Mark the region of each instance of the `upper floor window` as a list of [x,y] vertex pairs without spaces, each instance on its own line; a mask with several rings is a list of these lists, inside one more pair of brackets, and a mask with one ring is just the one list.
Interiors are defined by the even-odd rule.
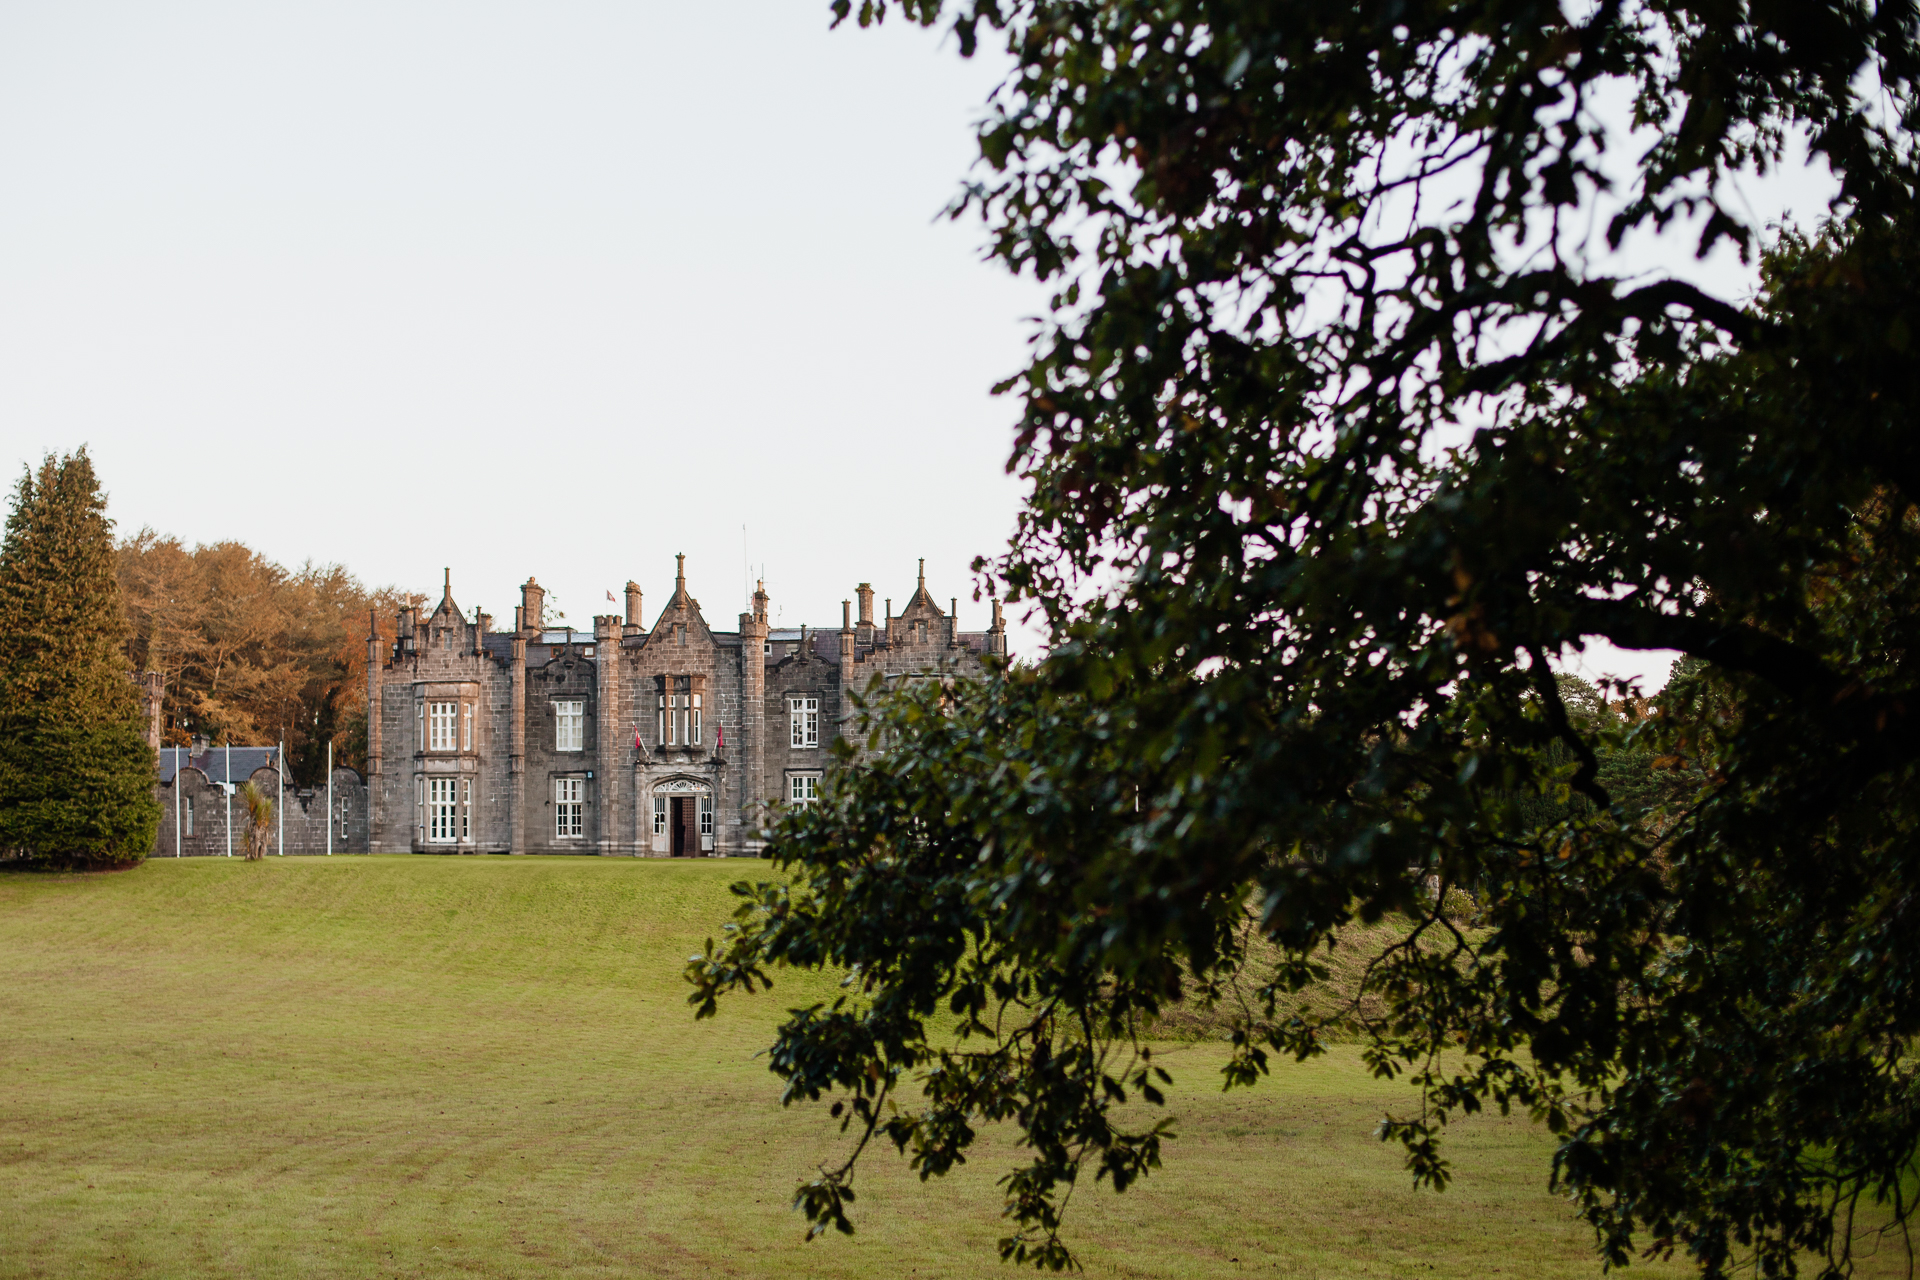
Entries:
[[455,739],[458,709],[459,704],[452,702],[434,702],[428,704],[429,749],[435,751],[451,751],[457,749]]
[[819,744],[819,699],[815,697],[789,697],[790,746],[794,748],[817,748]]
[[555,751],[574,752],[584,750],[584,700],[559,700],[554,702],[555,728]]
[[463,706],[463,720],[462,749],[468,751],[473,750],[473,705],[466,702]]
[[704,676],[670,676],[656,678],[656,741],[663,746],[681,745],[698,746],[704,743]]

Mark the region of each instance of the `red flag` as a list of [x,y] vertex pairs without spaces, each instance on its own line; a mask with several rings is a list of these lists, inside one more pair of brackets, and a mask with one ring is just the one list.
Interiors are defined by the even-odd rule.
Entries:
[[724,748],[724,728],[716,722],[716,750]]
[[634,732],[634,746],[636,750],[643,750],[641,738],[636,725]]

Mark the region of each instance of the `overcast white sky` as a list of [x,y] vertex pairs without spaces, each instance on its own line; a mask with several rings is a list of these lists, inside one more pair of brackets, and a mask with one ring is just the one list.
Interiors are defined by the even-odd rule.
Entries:
[[[367,581],[436,595],[446,565],[463,607],[485,606],[504,627],[528,574],[582,627],[632,577],[647,591],[649,620],[670,591],[676,551],[710,621],[727,628],[744,605],[746,559],[764,569],[779,623],[833,625],[859,580],[903,607],[922,556],[936,597],[960,596],[963,627],[984,627],[989,608],[971,600],[970,559],[1004,546],[1020,494],[1003,470],[1015,406],[987,389],[1019,366],[1039,291],[978,260],[979,228],[935,220],[974,158],[970,125],[1001,71],[993,55],[965,63],[933,33],[901,25],[829,33],[827,0],[737,0],[725,5],[644,0],[332,0],[328,3],[0,3],[0,462],[12,476],[45,453],[89,445],[123,534],[147,525],[194,543],[237,538],[284,563],[339,561]],[[1798,176],[1753,187],[1756,218],[1818,210],[1830,183]],[[1593,651],[1573,669],[1662,680],[1670,656]],[[1690,264],[1667,264],[1737,297],[1748,273],[1730,258]]]
[[995,65],[963,62],[930,31],[829,32],[827,0],[475,2],[62,3],[0,6],[0,461],[12,476],[46,451],[89,445],[123,534],[147,524],[192,542],[239,538],[281,562],[340,561],[367,581],[438,594],[442,566],[452,566],[456,598],[509,626],[518,583],[534,573],[581,626],[631,577],[647,590],[649,620],[671,590],[676,551],[710,621],[729,628],[743,601],[743,552],[764,569],[782,622],[834,624],[858,580],[904,607],[922,555],[936,596],[960,596],[963,627],[984,627],[989,609],[970,601],[969,560],[1004,545],[1020,495],[1003,470],[1014,407],[987,389],[1018,366],[1037,293],[978,260],[979,229],[934,221],[973,159],[969,125],[995,80]]

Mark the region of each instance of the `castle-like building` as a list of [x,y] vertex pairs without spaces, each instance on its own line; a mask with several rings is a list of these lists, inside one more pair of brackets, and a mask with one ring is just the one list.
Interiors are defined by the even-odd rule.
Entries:
[[1005,626],[998,604],[987,632],[959,632],[956,598],[944,613],[921,581],[901,613],[874,619],[872,588],[861,582],[836,629],[773,630],[763,583],[733,632],[713,630],[687,589],[682,555],[672,597],[649,627],[643,622],[641,589],[628,582],[625,615],[596,616],[591,634],[547,626],[542,587],[528,579],[510,632],[496,632],[484,611],[466,616],[452,598],[451,573],[435,610],[402,609],[396,643],[369,636],[367,834],[369,851],[571,853],[658,857],[750,855],[760,851],[759,832],[774,805],[812,803],[853,708],[849,695],[879,681],[964,678],[982,673],[983,656],[1005,653]]

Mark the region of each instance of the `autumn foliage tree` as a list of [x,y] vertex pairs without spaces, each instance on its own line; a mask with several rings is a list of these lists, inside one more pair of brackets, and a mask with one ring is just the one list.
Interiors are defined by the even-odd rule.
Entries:
[[129,660],[165,676],[168,742],[185,745],[192,730],[218,740],[262,744],[287,739],[289,772],[298,783],[321,781],[330,741],[336,763],[364,768],[364,678],[369,615],[390,621],[403,599],[391,589],[369,590],[342,566],[308,563],[291,572],[236,541],[190,547],[145,528],[118,547],[118,573],[130,629]]

